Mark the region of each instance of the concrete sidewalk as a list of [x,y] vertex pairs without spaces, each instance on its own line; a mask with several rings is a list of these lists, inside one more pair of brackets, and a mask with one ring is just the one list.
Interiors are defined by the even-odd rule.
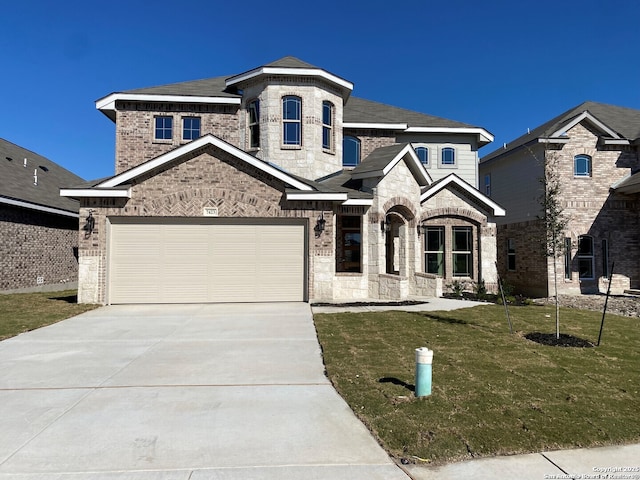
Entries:
[[113,479],[142,480],[265,479],[301,478],[316,479],[408,479],[407,475],[394,464],[327,381],[309,304],[115,306],[105,307],[0,343],[0,478],[26,480]]

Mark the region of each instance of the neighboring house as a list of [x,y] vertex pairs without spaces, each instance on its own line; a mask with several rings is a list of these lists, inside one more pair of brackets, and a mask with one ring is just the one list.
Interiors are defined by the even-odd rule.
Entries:
[[77,261],[79,202],[73,199],[60,197],[60,187],[83,182],[81,178],[42,156],[0,138],[0,291],[4,293],[20,291],[50,290],[75,287],[78,276],[78,265]]
[[528,295],[544,296],[553,295],[553,265],[551,259],[546,259],[541,247],[544,235],[541,219],[541,182],[544,158],[555,159],[561,184],[560,198],[568,224],[565,234],[563,254],[558,263],[558,278],[559,292],[568,294],[606,292],[613,261],[616,266],[610,291],[621,294],[625,289],[640,287],[640,260],[638,198],[640,190],[640,111],[632,109],[592,102],[585,102],[551,120],[483,158],[480,164],[481,188],[495,201],[508,206],[508,214],[498,220],[498,243],[499,271],[506,281]]
[[500,206],[477,190],[477,149],[493,140],[492,135],[482,128],[352,97],[352,83],[323,69],[290,57],[235,75],[113,93],[97,101],[95,106],[115,123],[116,145],[115,176],[80,188],[63,189],[63,195],[81,200],[81,217],[94,216],[95,230],[80,241],[80,302],[119,303],[405,299],[412,295],[437,295],[447,283],[455,279],[496,284],[495,218],[505,213]]

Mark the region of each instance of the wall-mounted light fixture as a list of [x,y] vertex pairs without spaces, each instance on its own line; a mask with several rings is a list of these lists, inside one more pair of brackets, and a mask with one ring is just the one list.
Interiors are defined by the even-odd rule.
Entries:
[[95,219],[92,214],[93,210],[89,210],[89,214],[86,220],[85,224],[82,229],[85,231],[85,238],[86,238],[90,237],[94,229],[95,225]]
[[381,221],[381,231],[384,235],[387,232],[389,232],[391,228],[391,222],[389,217],[387,216],[385,219]]
[[418,224],[416,228],[417,229],[417,233],[418,237],[420,237],[422,228],[423,228],[422,225]]
[[314,228],[315,233],[318,238],[325,229],[326,220],[324,218],[324,212],[318,216],[316,224]]

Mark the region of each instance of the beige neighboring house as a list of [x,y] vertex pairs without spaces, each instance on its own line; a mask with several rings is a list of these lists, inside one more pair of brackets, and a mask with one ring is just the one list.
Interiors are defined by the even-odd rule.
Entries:
[[76,188],[62,189],[63,196],[81,199],[81,218],[94,217],[95,227],[89,236],[80,236],[79,301],[114,304],[203,302],[403,300],[415,295],[436,297],[453,279],[470,282],[484,281],[490,288],[496,284],[496,219],[505,214],[503,208],[478,190],[478,149],[494,140],[486,129],[354,97],[352,83],[326,70],[290,56],[234,75],[113,93],[95,102],[98,109],[115,123],[116,154],[115,176]]
[[78,233],[79,201],[59,196],[60,187],[80,183],[84,180],[43,156],[6,140],[0,138],[0,292],[5,293],[56,290],[75,288],[78,276]]
[[585,102],[556,117],[503,147],[482,158],[480,165],[482,190],[495,201],[508,206],[508,214],[498,219],[498,247],[499,269],[502,276],[519,291],[536,296],[547,296],[553,293],[553,263],[544,256],[540,247],[544,237],[544,229],[539,218],[541,211],[540,200],[544,158],[556,158],[561,184],[561,200],[565,215],[569,222],[564,235],[564,250],[559,261],[558,276],[559,292],[567,294],[606,292],[613,262],[615,267],[611,288],[612,293],[622,293],[626,290],[640,288],[640,259],[638,197],[640,190],[640,110],[592,102]]

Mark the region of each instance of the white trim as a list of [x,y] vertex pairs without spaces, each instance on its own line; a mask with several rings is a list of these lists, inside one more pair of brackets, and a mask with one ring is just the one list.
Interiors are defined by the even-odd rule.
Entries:
[[538,144],[539,143],[548,144],[566,144],[571,140],[567,137],[563,137],[543,138],[541,137],[537,139]]
[[349,199],[342,203],[343,206],[372,206],[373,202],[373,199]]
[[343,122],[343,129],[374,129],[397,130],[408,130],[408,124],[404,123],[359,123],[355,122],[353,123]]
[[38,205],[23,201],[10,199],[4,197],[0,197],[0,203],[16,206],[33,210],[76,218],[79,218],[79,213],[75,213],[55,208],[43,206]]
[[179,158],[186,154],[203,147],[209,145],[219,148],[224,151],[270,175],[279,179],[291,186],[300,190],[307,191],[313,191],[313,188],[308,185],[293,178],[287,173],[272,166],[210,134],[208,134],[202,137],[153,159],[107,180],[97,185],[96,188],[109,188],[117,186]]
[[478,127],[410,127],[406,129],[406,133],[449,133],[472,134],[477,134],[486,141],[491,142],[494,140],[494,136],[485,129]]
[[604,145],[630,145],[630,141],[626,139],[602,139]]
[[558,137],[563,133],[569,130],[579,123],[586,119],[591,122],[603,131],[607,133],[612,137],[618,139],[621,137],[618,134],[596,118],[586,110],[584,112],[575,118],[571,121],[563,125],[562,127],[551,134],[550,137]]
[[115,110],[115,101],[122,101],[160,102],[188,103],[223,104],[241,105],[241,98],[225,97],[193,96],[183,95],[142,94],[129,93],[114,93],[96,101],[96,109],[101,110]]
[[60,189],[60,195],[64,197],[79,197],[84,198],[88,197],[105,198],[131,198],[131,188],[123,189],[102,189],[80,188],[76,189],[70,188],[68,189]]
[[229,86],[263,75],[277,75],[300,76],[312,76],[319,77],[336,84],[350,91],[353,91],[353,83],[347,81],[329,73],[324,70],[316,68],[275,67],[264,66],[226,79],[226,85]]
[[451,183],[454,183],[478,200],[492,209],[494,216],[506,216],[506,211],[496,203],[494,202],[488,197],[458,177],[454,174],[450,174],[441,181],[428,189],[420,196],[420,204],[429,198],[446,187]]
[[316,200],[333,201],[344,201],[348,200],[348,193],[331,193],[313,192],[309,193],[301,192],[286,192],[286,200],[307,200],[312,201]]

